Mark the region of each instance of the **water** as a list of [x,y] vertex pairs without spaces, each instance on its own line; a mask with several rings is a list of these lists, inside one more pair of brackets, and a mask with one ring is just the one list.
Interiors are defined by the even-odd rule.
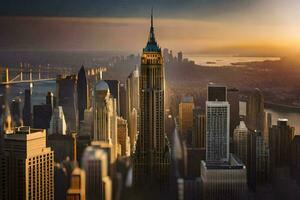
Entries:
[[[300,135],[300,112],[282,111],[283,110],[271,109],[265,109],[266,112],[271,113],[272,117],[272,125],[276,125],[279,118],[283,118],[288,119],[288,124],[291,126],[295,127],[295,133],[298,135]],[[240,105],[240,115],[245,115],[246,113],[246,102],[240,102],[239,107]]]
[[234,66],[241,67],[244,65],[240,64],[238,65],[232,63],[241,63],[258,62],[262,62],[267,60],[272,61],[280,60],[280,58],[276,57],[246,57],[228,56],[224,56],[210,55],[206,56],[196,55],[187,55],[186,57],[190,59],[191,60],[195,61],[196,64],[204,66],[216,67],[225,66]]
[[[32,105],[36,105],[45,104],[46,102],[46,96],[48,92],[49,91],[54,93],[55,95],[56,89],[56,82],[54,81],[47,81],[43,82],[36,82],[33,84],[32,91]],[[13,98],[20,97],[22,102],[24,102],[24,91],[30,87],[30,84],[13,84],[15,85],[11,85],[8,87],[1,86],[0,89],[0,94],[2,94],[6,93],[9,101],[10,103]]]

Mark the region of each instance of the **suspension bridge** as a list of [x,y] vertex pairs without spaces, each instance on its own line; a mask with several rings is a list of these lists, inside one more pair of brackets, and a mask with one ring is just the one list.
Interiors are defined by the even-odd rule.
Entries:
[[[39,82],[52,81],[56,80],[57,76],[57,75],[61,75],[65,76],[70,74],[75,73],[73,68],[52,67],[46,66],[48,67],[40,67],[42,66],[34,67],[29,65],[25,65],[21,64],[20,67],[10,67],[6,66],[5,68],[1,67],[0,68],[0,86],[8,86],[13,84],[30,83]],[[88,77],[95,77],[98,79],[102,79],[102,74],[107,71],[107,67],[98,67],[88,68],[86,69],[86,73]]]

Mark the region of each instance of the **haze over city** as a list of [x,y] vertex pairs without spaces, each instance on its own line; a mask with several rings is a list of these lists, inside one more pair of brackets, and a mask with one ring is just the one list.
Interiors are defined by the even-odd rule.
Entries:
[[188,53],[239,55],[283,56],[299,52],[300,40],[299,12],[300,4],[298,0],[289,0],[285,1],[277,0],[235,0],[221,1],[217,0],[183,1],[173,1],[169,0],[161,1],[85,1],[81,0],[73,1],[13,1],[1,1],[0,14],[5,17],[0,19],[0,24],[2,28],[0,40],[0,49],[25,50],[102,50],[134,52],[138,53],[139,47],[143,44],[147,30],[149,7],[153,6],[155,10],[156,25],[161,45],[176,50],[181,50]]

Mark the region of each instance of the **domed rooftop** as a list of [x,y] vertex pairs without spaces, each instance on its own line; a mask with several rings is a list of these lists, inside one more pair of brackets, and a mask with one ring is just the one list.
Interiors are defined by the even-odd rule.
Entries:
[[107,81],[101,80],[102,81],[98,82],[95,88],[96,91],[108,91],[109,93],[109,87],[107,83],[105,82]]

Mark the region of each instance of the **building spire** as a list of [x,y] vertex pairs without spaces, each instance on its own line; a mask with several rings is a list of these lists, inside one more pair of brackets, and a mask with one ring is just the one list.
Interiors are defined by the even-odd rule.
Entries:
[[151,9],[151,28],[153,28],[153,6]]

